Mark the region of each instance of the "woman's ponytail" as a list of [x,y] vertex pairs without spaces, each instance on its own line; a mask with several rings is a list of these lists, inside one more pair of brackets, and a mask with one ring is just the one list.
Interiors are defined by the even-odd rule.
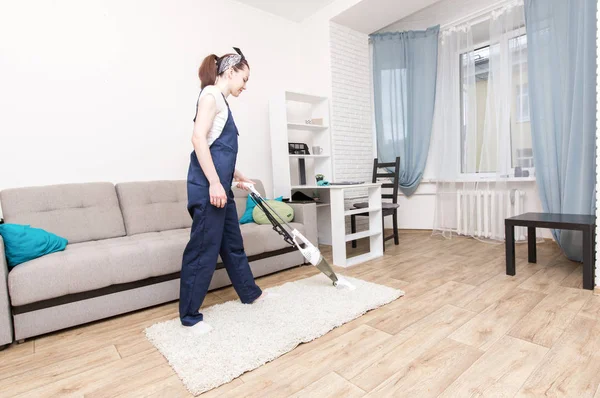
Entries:
[[217,62],[218,58],[215,54],[211,54],[204,59],[199,69],[199,77],[201,81],[201,87],[202,89],[207,86],[215,83],[217,76]]

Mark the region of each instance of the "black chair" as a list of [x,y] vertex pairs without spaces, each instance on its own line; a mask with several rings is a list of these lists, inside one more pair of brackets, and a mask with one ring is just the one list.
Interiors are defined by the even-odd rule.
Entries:
[[[383,232],[384,221],[386,216],[393,216],[393,234],[383,238],[383,248],[385,252],[385,242],[393,237],[395,245],[399,244],[397,217],[397,210],[399,206],[397,202],[398,198],[398,194],[400,167],[400,157],[396,157],[396,162],[380,163],[376,157],[374,160],[372,182],[375,183],[380,178],[392,179],[392,182],[382,183],[382,189],[392,189],[392,193],[382,193],[382,199],[392,199],[391,203],[382,201],[382,230]],[[356,216],[369,216],[368,212],[351,215],[351,227],[352,233],[356,233]],[[357,209],[364,208],[368,208],[368,202],[355,203],[353,207]],[[392,172],[381,173],[377,172],[379,168],[384,168],[393,169]],[[352,247],[356,249],[356,240],[352,240]]]

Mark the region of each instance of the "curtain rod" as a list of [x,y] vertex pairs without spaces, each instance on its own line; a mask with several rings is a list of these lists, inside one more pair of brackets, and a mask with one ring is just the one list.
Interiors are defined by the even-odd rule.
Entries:
[[480,10],[474,12],[466,16],[461,17],[449,23],[444,24],[440,26],[440,31],[456,25],[460,25],[467,22],[471,21],[473,19],[479,19],[475,22],[479,22],[487,18],[482,18],[499,7],[504,4],[508,4],[515,1],[513,0],[500,0],[491,5]]

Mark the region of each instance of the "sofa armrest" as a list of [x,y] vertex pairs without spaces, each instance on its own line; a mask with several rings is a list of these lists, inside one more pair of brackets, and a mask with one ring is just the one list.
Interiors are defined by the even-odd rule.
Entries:
[[0,235],[0,346],[13,343],[13,330],[11,310],[8,289],[8,265],[6,260],[4,244],[2,237]]
[[12,343],[13,341],[13,332],[12,319],[8,289],[8,267],[5,254],[4,243],[2,238],[0,235],[0,346]]
[[315,246],[318,244],[317,219],[317,212],[315,203],[288,203],[294,211],[294,217],[293,222],[304,224],[305,230],[304,236]]

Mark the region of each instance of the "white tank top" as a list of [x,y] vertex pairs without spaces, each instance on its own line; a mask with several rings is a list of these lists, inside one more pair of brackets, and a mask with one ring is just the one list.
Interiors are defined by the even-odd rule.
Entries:
[[215,99],[217,112],[214,119],[212,126],[207,138],[208,144],[210,147],[214,141],[219,137],[223,130],[228,118],[228,108],[223,95],[221,91],[214,85],[210,85],[205,87],[202,91],[198,100],[199,101],[203,96],[208,95],[212,95]]

